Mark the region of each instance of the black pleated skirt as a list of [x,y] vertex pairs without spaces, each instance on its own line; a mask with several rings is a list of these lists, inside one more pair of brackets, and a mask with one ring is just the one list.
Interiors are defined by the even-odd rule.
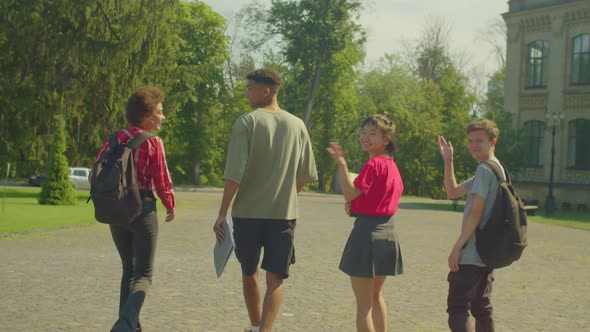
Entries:
[[340,270],[352,277],[363,277],[372,278],[378,275],[386,275],[395,276],[403,273],[403,262],[397,234],[395,228],[393,216],[376,216],[358,215],[342,255],[341,261],[339,266]]

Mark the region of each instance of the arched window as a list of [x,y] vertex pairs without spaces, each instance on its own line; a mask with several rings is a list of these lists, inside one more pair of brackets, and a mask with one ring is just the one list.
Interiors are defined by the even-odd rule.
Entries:
[[568,155],[567,164],[568,168],[584,170],[590,170],[590,119],[576,119],[569,122],[568,135],[569,136],[568,143]]
[[584,34],[577,36],[573,39],[572,48],[572,71],[571,80],[572,84],[590,84],[590,34]]
[[543,166],[544,154],[544,140],[545,122],[541,121],[534,120],[532,121],[526,121],[523,126],[523,135],[524,141],[527,147],[526,151],[527,155],[527,166],[531,168],[538,168]]
[[542,88],[546,86],[547,82],[547,67],[548,45],[549,45],[548,41],[538,40],[528,44],[528,62],[527,85],[528,88]]

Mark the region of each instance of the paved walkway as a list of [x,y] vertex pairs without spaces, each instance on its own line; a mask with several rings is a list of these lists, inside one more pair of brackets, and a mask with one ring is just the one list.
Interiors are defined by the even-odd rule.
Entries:
[[[84,227],[22,235],[0,239],[0,331],[108,331],[116,316],[120,262],[105,225],[94,224]],[[211,254],[214,241],[212,226],[220,198],[219,191],[179,192],[179,208],[177,220],[169,224],[161,223],[154,283],[142,313],[143,331],[241,331],[248,321],[242,298],[239,265],[233,257],[220,280],[215,277]],[[520,262],[511,267],[496,271],[494,302],[497,331],[590,331],[590,232],[534,223],[529,230],[530,244]],[[301,199],[301,215],[296,232],[297,263],[292,267],[292,275],[286,282],[284,303],[275,325],[275,331],[354,331],[354,300],[347,276],[336,269],[353,220],[343,215],[340,196],[306,194]],[[449,250],[459,231],[460,213],[422,210],[406,201],[397,216],[399,236],[404,256],[405,275],[387,279],[384,289],[391,331],[446,331],[446,261]]]

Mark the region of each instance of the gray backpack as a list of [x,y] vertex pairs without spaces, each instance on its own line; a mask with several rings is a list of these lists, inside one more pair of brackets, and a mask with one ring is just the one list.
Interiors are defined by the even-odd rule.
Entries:
[[142,212],[142,203],[137,176],[137,171],[132,151],[154,135],[144,131],[137,135],[126,144],[120,144],[117,138],[116,132],[109,136],[109,148],[95,163],[92,169],[90,195],[95,208],[95,216],[96,220],[103,223],[124,225],[133,222]]

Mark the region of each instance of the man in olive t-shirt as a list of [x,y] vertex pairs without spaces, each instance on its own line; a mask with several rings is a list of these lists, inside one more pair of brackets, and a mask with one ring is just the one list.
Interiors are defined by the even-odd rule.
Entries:
[[[317,172],[311,144],[307,130],[301,119],[281,109],[278,104],[277,95],[281,82],[279,75],[272,70],[260,69],[248,75],[247,96],[250,105],[254,110],[239,117],[232,128],[224,175],[224,191],[219,214],[214,226],[217,241],[221,241],[224,236],[221,224],[226,217],[229,206],[235,194],[235,200],[232,207],[232,215],[236,245],[236,255],[241,265],[245,301],[251,324],[247,331],[271,331],[273,322],[278,312],[282,298],[283,280],[288,277],[289,267],[295,260],[293,241],[295,225],[298,214],[298,193],[306,183],[317,181]],[[261,247],[265,249],[261,268],[266,270],[267,288],[263,303],[261,301],[258,280],[258,264],[260,259]]]

